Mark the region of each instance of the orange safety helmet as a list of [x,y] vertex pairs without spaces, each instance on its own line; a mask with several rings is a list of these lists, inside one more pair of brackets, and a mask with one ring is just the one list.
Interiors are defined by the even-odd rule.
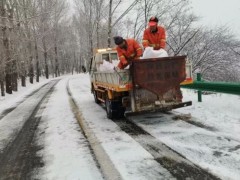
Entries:
[[148,25],[150,26],[154,26],[158,24],[158,18],[154,16],[150,18]]

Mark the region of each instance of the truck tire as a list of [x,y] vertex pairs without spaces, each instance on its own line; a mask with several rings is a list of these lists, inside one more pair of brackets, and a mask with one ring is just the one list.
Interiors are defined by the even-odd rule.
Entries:
[[124,115],[126,108],[125,108],[120,105],[118,109],[118,118],[123,118],[124,116]]
[[118,118],[118,111],[117,102],[115,101],[109,100],[111,99],[106,98],[105,102],[107,117],[110,119],[114,119]]
[[98,98],[97,93],[94,89],[93,92],[94,100],[96,104],[100,104],[101,103]]
[[120,101],[114,100],[112,100],[106,99],[105,104],[106,108],[107,116],[109,119],[117,119],[122,118],[124,117],[125,109],[122,105]]

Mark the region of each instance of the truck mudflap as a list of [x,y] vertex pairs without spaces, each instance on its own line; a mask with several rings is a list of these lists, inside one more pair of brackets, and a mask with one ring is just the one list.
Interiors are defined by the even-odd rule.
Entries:
[[164,112],[183,107],[190,106],[192,105],[192,101],[185,101],[187,102],[176,103],[163,105],[159,107],[157,107],[150,109],[145,109],[133,112],[134,111],[127,111],[126,109],[124,116],[127,117],[138,115],[148,114],[149,113]]

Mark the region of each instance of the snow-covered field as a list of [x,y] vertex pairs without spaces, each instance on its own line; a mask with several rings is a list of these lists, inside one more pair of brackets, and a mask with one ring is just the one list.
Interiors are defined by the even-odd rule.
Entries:
[[[201,103],[197,102],[197,94],[190,90],[183,90],[185,99],[193,101],[193,105],[185,108],[174,110],[172,114],[166,118],[162,118],[154,119],[152,117],[149,123],[149,116],[134,117],[133,120],[149,132],[155,137],[196,164],[197,164],[223,179],[238,179],[240,176],[240,137],[239,133],[240,129],[240,97],[231,95],[221,94],[204,95]],[[192,124],[187,121],[192,121],[200,123],[201,127]],[[184,121],[180,119],[181,117],[185,120]],[[161,123],[157,121],[161,119]]]
[[[123,179],[173,179],[172,175],[165,169],[155,162],[153,157],[133,139],[119,128],[114,122],[107,119],[104,109],[95,103],[92,95],[90,92],[90,84],[88,74],[80,74],[82,75],[65,76],[56,86],[48,102],[46,110],[43,112],[38,135],[39,143],[45,147],[38,153],[43,157],[45,165],[39,172],[37,177],[43,179],[101,179],[102,176],[92,157],[86,141],[69,106],[68,95],[66,90],[67,82],[69,81],[70,90],[78,105],[88,125],[95,134],[98,141],[109,155],[115,166],[119,171]],[[133,120],[149,132],[155,137],[193,162],[208,170],[222,179],[238,180],[240,176],[240,96],[225,94],[215,94],[203,95],[203,102],[197,102],[197,95],[194,91],[183,89],[184,100],[193,100],[193,106],[179,109],[173,111],[167,116],[153,115],[135,117]],[[19,90],[19,92],[9,95],[5,98],[0,97],[0,114],[7,108],[14,106],[28,94],[35,90],[43,84],[35,84]],[[186,121],[194,121],[204,126],[199,127]],[[45,135],[40,135],[42,131]],[[3,132],[0,132],[1,137]]]

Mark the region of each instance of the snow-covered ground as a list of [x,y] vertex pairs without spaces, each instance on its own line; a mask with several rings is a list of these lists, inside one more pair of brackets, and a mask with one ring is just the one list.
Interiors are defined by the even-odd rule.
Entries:
[[11,95],[6,93],[6,95],[4,96],[0,96],[0,114],[6,109],[11,108],[15,106],[19,103],[26,97],[34,91],[38,89],[40,87],[44,85],[50,81],[49,79],[40,79],[40,82],[38,83],[30,84],[27,80],[26,85],[26,87],[24,87],[20,86],[20,81],[19,84],[18,91],[16,92],[13,91],[13,95],[12,93]]
[[[173,179],[172,175],[165,169],[155,162],[153,157],[133,139],[127,134],[121,131],[119,127],[112,121],[107,119],[105,110],[94,102],[93,96],[90,92],[90,82],[87,74],[80,74],[82,75],[67,76],[62,79],[56,86],[42,115],[42,119],[39,128],[38,138],[40,144],[45,146],[39,153],[43,158],[45,165],[39,172],[37,177],[43,179],[101,179],[102,175],[92,157],[85,139],[69,106],[68,95],[66,89],[68,79],[69,81],[70,90],[78,105],[89,127],[95,134],[99,143],[101,144],[120,173],[123,179]],[[240,174],[240,96],[225,94],[215,94],[203,95],[203,102],[197,102],[197,94],[190,90],[183,90],[184,96],[184,100],[193,100],[193,106],[172,111],[171,115],[159,119],[160,115],[153,115],[157,118],[146,116],[137,117],[133,120],[157,138],[193,162],[208,170],[222,179],[238,180]],[[21,88],[17,95],[6,96],[8,98],[0,98],[0,114],[6,109],[15,105],[28,94],[32,91],[36,90],[41,84],[37,84],[30,87]],[[189,120],[203,124],[206,128],[201,128],[190,123],[185,122]],[[184,121],[180,119],[184,116],[189,117]],[[179,115],[180,118],[175,118]]]
[[64,78],[63,80],[58,83],[55,87],[54,91],[51,96],[44,112],[42,115],[42,119],[40,123],[38,137],[39,146],[44,147],[39,153],[43,158],[45,165],[38,173],[38,178],[45,179],[87,179],[91,180],[99,179],[99,180],[103,179],[90,153],[89,147],[87,142],[83,135],[71,109],[68,96],[66,87],[67,87],[68,78]]
[[[164,117],[149,120],[150,116],[133,117],[133,120],[155,137],[196,164],[197,164],[223,179],[239,179],[240,175],[240,115],[240,96],[221,94],[215,94],[203,95],[203,102],[197,102],[197,94],[190,90],[183,90],[183,95],[185,100],[192,100],[193,104],[192,106],[174,110],[170,116],[162,116]],[[187,121],[192,121],[201,123],[202,127],[201,128]],[[181,120],[181,117],[186,120]]]
[[[209,169],[216,174],[217,174],[224,179],[239,179],[240,175],[240,96],[238,95],[221,94],[219,93],[215,94],[203,95],[203,102],[197,102],[197,94],[192,91],[184,90],[184,99],[188,99],[193,101],[193,106],[180,109],[176,110],[176,112],[188,114],[191,114],[193,121],[199,122],[207,126],[213,127],[213,130],[211,131],[199,128],[190,127],[189,129],[185,129],[182,133],[177,139],[181,139],[178,145],[184,147],[182,151],[187,151],[183,153],[185,155],[195,162],[199,163],[204,167]],[[169,137],[171,143],[174,144],[174,136]],[[186,147],[186,142],[190,143]]]
[[95,133],[97,141],[101,144],[111,160],[120,173],[123,179],[136,180],[159,179],[174,179],[169,172],[158,164],[154,159],[152,155],[143,148],[133,139],[119,128],[113,121],[107,119],[106,115],[105,110],[94,102],[92,94],[90,92],[90,82],[89,77],[85,75],[80,75],[81,78],[77,77],[70,80],[70,88],[74,98],[82,112],[85,119],[88,124],[90,129]]

